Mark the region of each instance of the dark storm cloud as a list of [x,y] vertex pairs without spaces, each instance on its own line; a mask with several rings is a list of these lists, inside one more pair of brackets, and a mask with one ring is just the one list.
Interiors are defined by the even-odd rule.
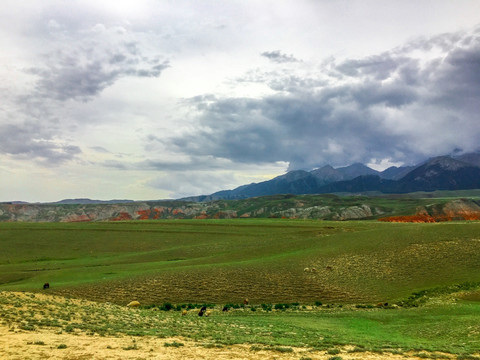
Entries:
[[466,110],[471,113],[480,111],[480,103],[478,95],[480,88],[480,39],[480,30],[476,41],[466,48],[460,47],[449,53],[442,64],[438,65],[439,71],[432,73],[434,88],[432,99],[439,106],[451,108],[458,108],[459,111]]
[[190,153],[220,156],[242,163],[269,163],[279,161],[289,161],[292,168],[307,168],[315,166],[321,159],[340,164],[348,158],[351,162],[364,160],[358,156],[363,155],[365,151],[374,156],[385,156],[385,150],[391,143],[402,143],[397,135],[389,134],[377,124],[379,120],[376,115],[356,105],[351,108],[335,106],[329,99],[343,97],[345,89],[337,89],[336,96],[329,92],[308,97],[292,95],[287,97],[281,95],[266,97],[260,100],[248,99],[222,99],[211,105],[202,121],[203,127],[195,135],[173,139],[171,144],[180,150]]
[[[167,144],[186,154],[206,155],[224,157],[235,162],[256,163],[280,161],[289,161],[291,169],[310,168],[324,164],[343,165],[358,161],[367,163],[374,159],[389,159],[393,161],[414,162],[422,160],[427,156],[439,155],[460,147],[467,151],[476,149],[480,135],[480,125],[478,121],[480,84],[480,36],[478,28],[467,35],[449,34],[412,43],[377,56],[339,62],[333,60],[323,65],[322,69],[303,76],[290,72],[257,74],[240,80],[261,82],[280,92],[259,98],[196,97],[190,103],[200,114],[196,120],[198,127],[193,131],[169,139]],[[268,53],[273,58],[282,54]]]
[[281,51],[277,50],[276,51],[264,52],[260,55],[267,58],[271,61],[277,63],[281,63],[296,62],[300,61],[291,55],[289,55],[281,53]]

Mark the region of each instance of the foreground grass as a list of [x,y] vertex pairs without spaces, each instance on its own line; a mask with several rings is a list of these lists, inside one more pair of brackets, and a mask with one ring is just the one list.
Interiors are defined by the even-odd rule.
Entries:
[[331,308],[321,307],[310,310],[296,310],[263,312],[259,307],[256,312],[248,308],[225,313],[214,308],[211,317],[200,317],[193,310],[184,317],[177,311],[154,311],[150,309],[133,309],[110,304],[104,304],[37,294],[0,292],[0,325],[7,326],[13,331],[33,332],[45,328],[56,329],[57,333],[114,336],[126,335],[135,336],[151,336],[163,338],[180,337],[194,340],[207,346],[220,346],[236,344],[251,344],[264,346],[273,349],[285,349],[297,347],[334,351],[333,349],[349,345],[359,351],[367,351],[404,353],[413,351],[444,352],[466,357],[480,352],[480,303],[463,301],[455,303],[444,301],[429,304],[420,308],[398,309],[354,309],[350,307],[339,307]]

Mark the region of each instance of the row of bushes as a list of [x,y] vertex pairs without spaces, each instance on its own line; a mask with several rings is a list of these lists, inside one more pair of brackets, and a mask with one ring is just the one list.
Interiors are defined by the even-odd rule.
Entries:
[[[265,311],[272,311],[273,309],[278,310],[297,309],[301,308],[305,309],[307,307],[304,305],[300,306],[300,303],[296,302],[291,303],[265,304],[262,304],[259,306],[240,304],[234,303],[229,303],[225,304],[224,308],[228,310],[235,309],[243,309],[248,308],[255,312],[258,307]],[[173,304],[169,302],[166,302],[160,305],[149,305],[141,306],[141,308],[146,309],[157,309],[163,311],[181,311],[185,309],[188,310],[201,308],[205,306],[208,308],[212,309],[216,306],[213,304],[194,304],[190,303],[186,304]],[[322,306],[322,302],[317,301],[313,304],[316,306]]]
[[[356,308],[361,309],[383,308],[388,309],[394,308],[398,306],[403,307],[417,307],[425,303],[429,298],[465,290],[475,289],[480,287],[480,282],[467,282],[448,286],[442,286],[419,291],[413,293],[407,298],[398,302],[394,305],[386,303],[380,303],[375,305],[369,304],[359,304],[355,305]],[[288,309],[306,309],[306,305],[301,305],[297,302],[292,303],[285,303],[269,304],[263,303],[258,306],[233,303],[228,303],[224,306],[227,310],[234,309],[243,309],[248,308],[255,312],[258,307],[265,311],[277,310],[284,311]],[[152,305],[142,306],[142,308],[147,309],[155,308],[162,311],[178,311],[196,309],[206,306],[208,308],[213,309],[216,305],[204,303],[200,304],[174,304],[166,302],[160,305]],[[342,305],[326,304],[325,308],[342,307]],[[322,301],[315,301],[314,306],[318,307],[323,306]]]
[[166,302],[160,305],[151,305],[141,306],[141,308],[146,309],[157,309],[163,311],[181,311],[185,309],[189,310],[194,309],[205,307],[212,309],[216,306],[213,304],[209,304],[205,303],[201,304],[194,304],[190,303],[186,304],[173,304],[169,302]]

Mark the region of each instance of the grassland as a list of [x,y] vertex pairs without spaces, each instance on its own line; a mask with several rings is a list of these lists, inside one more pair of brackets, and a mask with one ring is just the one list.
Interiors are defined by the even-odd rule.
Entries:
[[[416,359],[420,358],[445,359],[478,359],[480,326],[478,322],[480,303],[457,299],[454,306],[449,297],[437,298],[420,308],[398,309],[356,309],[351,306],[335,307],[321,306],[297,307],[279,311],[264,311],[259,307],[252,306],[224,313],[216,306],[208,318],[197,316],[198,308],[183,316],[177,311],[158,311],[158,307],[134,309],[107,303],[97,303],[39,294],[0,292],[0,330],[9,328],[7,335],[21,337],[24,343],[20,345],[28,351],[43,345],[62,355],[66,352],[57,350],[75,346],[84,337],[91,337],[86,348],[102,344],[100,351],[117,348],[116,358],[129,358],[129,350],[136,354],[134,358],[143,358],[139,354],[152,359],[153,354],[162,350],[157,347],[182,347],[186,345],[197,348],[189,357],[198,357],[200,348],[221,349],[229,354],[235,344],[244,344],[239,353],[230,358],[261,358],[328,359],[337,354],[342,359],[373,358],[377,359],[400,358]],[[259,356],[260,351],[266,351],[266,356]],[[7,354],[0,346],[0,355]],[[187,355],[178,353],[178,359]],[[203,358],[215,358],[214,354]]]
[[[98,344],[111,341],[118,358],[130,358],[121,352],[137,351],[148,343],[163,347],[180,357],[197,356],[179,343],[212,350],[206,358],[219,356],[215,351],[242,344],[238,351],[251,354],[243,358],[264,358],[329,359],[335,356],[345,359],[398,357],[420,358],[480,359],[480,222],[455,222],[428,224],[388,223],[368,221],[340,222],[270,219],[237,219],[233,220],[186,220],[101,223],[0,223],[0,327],[6,334],[27,336],[32,348],[41,348],[35,342],[47,344],[60,357],[76,342],[62,336],[95,337]],[[193,309],[185,318],[177,310],[189,303],[209,303],[213,312],[209,318],[198,317]],[[225,313],[220,310],[227,303],[240,303],[249,297],[250,305]],[[139,300],[143,306],[139,309],[130,309],[123,306],[132,300]],[[166,303],[173,303],[171,311],[159,311]],[[41,289],[44,282],[50,282],[50,290]],[[131,358],[150,357],[145,353]],[[53,338],[47,338],[44,331],[49,331]]]
[[[396,224],[364,221],[352,222],[298,221],[275,219],[239,219],[235,220],[196,220],[108,223],[77,223],[73,224],[45,223],[0,223],[0,290],[16,290],[31,291],[40,290],[45,281],[51,284],[50,293],[124,304],[135,298],[146,304],[156,304],[164,302],[206,302],[213,303],[240,302],[247,297],[252,303],[299,302],[371,303],[399,301],[413,292],[433,287],[480,281],[480,222],[455,222],[432,224]],[[315,268],[317,272],[305,272],[304,268]]]

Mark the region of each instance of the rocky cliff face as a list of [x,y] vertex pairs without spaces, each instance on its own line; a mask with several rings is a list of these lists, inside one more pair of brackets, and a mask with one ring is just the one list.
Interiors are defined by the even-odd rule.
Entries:
[[441,206],[437,205],[425,206],[419,207],[414,215],[400,216],[392,216],[378,219],[381,221],[396,222],[414,222],[419,223],[448,221],[459,220],[480,220],[480,206],[476,201],[463,199],[456,199],[458,200],[453,200]]
[[130,203],[126,204],[65,205],[15,204],[0,204],[0,221],[48,222],[73,222],[96,221],[151,220],[157,219],[191,218],[202,213],[207,204],[193,203],[181,206],[163,206],[160,204],[138,203]]
[[273,218],[342,220],[374,219],[379,218],[383,221],[412,222],[428,222],[458,220],[480,220],[480,204],[472,200],[459,199],[446,202],[439,202],[424,206],[419,206],[416,211],[412,209],[412,215],[404,216],[395,216],[395,210],[375,205],[375,199],[364,198],[364,203],[347,206],[340,197],[337,205],[328,205],[320,199],[314,204],[284,196],[283,200],[293,200],[289,202],[285,201],[271,202],[271,198],[267,198],[255,206],[249,201],[239,200],[235,202],[217,201],[205,203],[170,201],[158,202],[140,202],[121,204],[56,204],[0,204],[0,221],[15,222],[73,222],[106,221],[150,220],[165,219],[220,219],[268,217]]

